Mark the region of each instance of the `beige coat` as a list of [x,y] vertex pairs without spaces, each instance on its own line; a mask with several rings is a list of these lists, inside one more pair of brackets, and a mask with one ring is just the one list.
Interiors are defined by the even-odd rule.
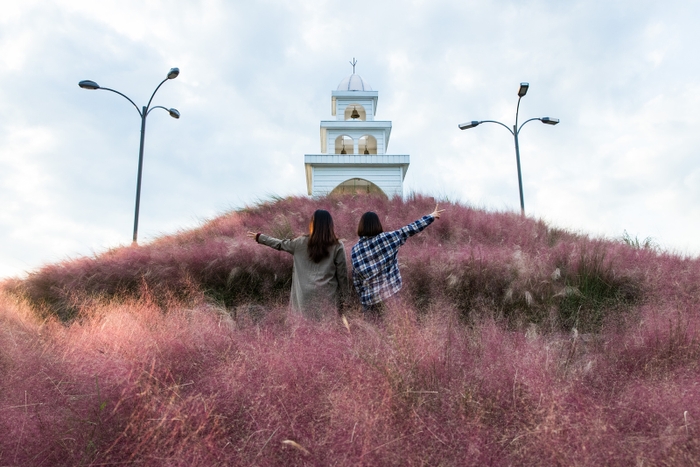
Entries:
[[293,266],[292,287],[290,299],[291,308],[309,318],[318,319],[332,311],[337,312],[338,303],[347,293],[349,286],[345,250],[342,241],[330,248],[330,255],[315,264],[310,258],[307,251],[308,236],[302,236],[289,240],[280,240],[260,233],[258,237],[258,242],[278,250],[287,252],[293,255]]

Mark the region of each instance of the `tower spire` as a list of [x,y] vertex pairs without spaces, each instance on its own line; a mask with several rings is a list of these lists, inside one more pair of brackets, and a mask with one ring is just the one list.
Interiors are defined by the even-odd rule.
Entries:
[[353,59],[351,62],[349,62],[352,66],[353,70],[353,74],[355,74],[355,69],[357,62],[357,61],[354,56]]

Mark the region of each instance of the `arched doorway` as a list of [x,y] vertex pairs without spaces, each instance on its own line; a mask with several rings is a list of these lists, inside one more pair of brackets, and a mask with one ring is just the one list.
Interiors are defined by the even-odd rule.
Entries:
[[373,183],[367,180],[359,178],[352,178],[342,183],[332,190],[331,195],[344,194],[379,194],[386,196],[383,190]]

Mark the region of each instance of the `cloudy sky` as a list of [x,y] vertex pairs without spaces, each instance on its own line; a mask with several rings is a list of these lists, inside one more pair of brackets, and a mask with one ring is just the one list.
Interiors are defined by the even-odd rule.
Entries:
[[379,92],[377,119],[394,122],[388,153],[412,156],[404,191],[424,193],[500,212],[520,210],[513,138],[503,127],[491,124],[460,132],[458,122],[491,119],[513,125],[519,82],[530,82],[530,90],[520,105],[520,119],[548,116],[562,119],[557,127],[532,121],[522,129],[520,144],[526,212],[554,226],[610,238],[620,238],[625,231],[641,240],[650,237],[666,250],[697,256],[700,252],[700,62],[698,58],[700,3],[683,0],[513,0],[340,1],[336,0],[88,0],[0,1],[0,277],[22,275],[47,263],[97,253],[131,242],[140,126],[139,114],[128,101],[111,92],[80,90],[78,82],[86,78],[122,92],[142,107],[171,67],[180,67],[180,77],[161,86],[152,104],[177,108],[183,116],[178,120],[155,108],[147,122],[139,237],[141,242],[195,226],[222,213],[271,196],[306,195],[303,154],[320,152],[319,121],[330,119],[330,92],[353,71],[348,62],[357,57],[357,72]]

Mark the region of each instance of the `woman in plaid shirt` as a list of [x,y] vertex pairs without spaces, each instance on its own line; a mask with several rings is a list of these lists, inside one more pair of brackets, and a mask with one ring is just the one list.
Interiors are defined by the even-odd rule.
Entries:
[[365,313],[377,316],[381,314],[382,302],[397,293],[402,288],[402,281],[398,265],[398,248],[405,243],[409,237],[419,233],[438,218],[444,210],[439,210],[437,204],[433,212],[402,228],[391,232],[384,232],[377,213],[367,212],[362,215],[358,227],[359,242],[352,248],[351,256],[352,260],[352,277],[353,285],[360,298]]

